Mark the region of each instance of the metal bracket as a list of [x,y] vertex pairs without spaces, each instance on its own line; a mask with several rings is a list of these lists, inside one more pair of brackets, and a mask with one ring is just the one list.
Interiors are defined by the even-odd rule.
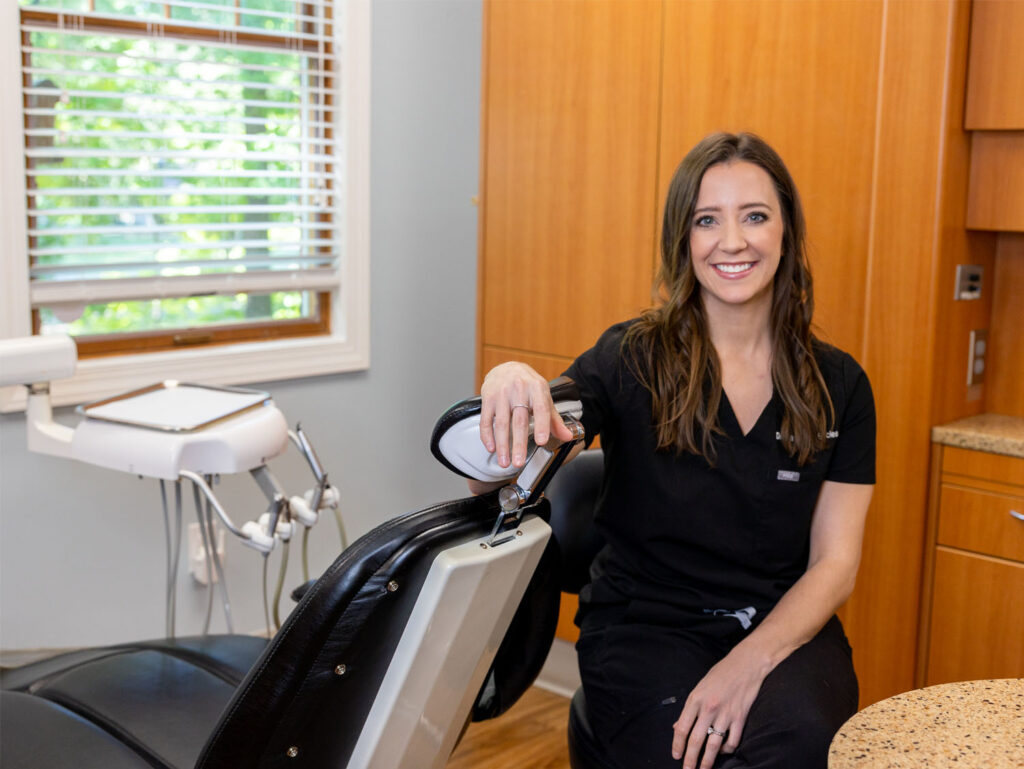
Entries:
[[501,509],[487,544],[494,547],[510,540],[514,535],[513,530],[517,528],[526,510],[536,504],[543,496],[543,492],[551,478],[563,463],[575,445],[584,439],[585,433],[582,423],[574,417],[563,414],[563,422],[573,435],[572,439],[563,443],[552,437],[545,446],[537,446],[520,474],[514,482],[500,489],[498,498]]
[[317,483],[310,505],[311,510],[318,511],[325,492],[328,486],[328,478],[311,443],[302,428],[301,424],[297,424],[295,432],[289,432],[289,437],[306,460]]
[[276,533],[278,522],[283,515],[286,521],[290,521],[290,514],[288,501],[283,489],[264,464],[249,471],[269,502],[268,510],[270,517],[267,533],[272,537]]

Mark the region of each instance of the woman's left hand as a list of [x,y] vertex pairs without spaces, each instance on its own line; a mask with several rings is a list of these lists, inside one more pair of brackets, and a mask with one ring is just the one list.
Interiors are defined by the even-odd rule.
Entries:
[[684,769],[698,769],[697,761],[703,745],[704,753],[699,769],[710,769],[719,753],[733,753],[738,746],[747,716],[769,668],[753,659],[740,647],[736,648],[712,668],[690,693],[679,718],[673,726],[672,755],[675,760],[682,758]]

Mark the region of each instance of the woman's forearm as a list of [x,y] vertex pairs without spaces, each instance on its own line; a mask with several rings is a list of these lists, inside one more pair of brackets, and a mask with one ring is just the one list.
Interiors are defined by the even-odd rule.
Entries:
[[860,559],[865,519],[874,486],[826,482],[821,491],[812,522],[808,569],[786,593],[759,626],[734,649],[743,654],[751,654],[772,669],[797,648],[812,639],[853,591]]
[[732,651],[738,656],[749,658],[752,664],[759,666],[766,675],[795,650],[815,637],[824,625],[847,599],[852,591],[857,571],[857,563],[833,563],[823,559],[810,568],[789,590],[756,629]]

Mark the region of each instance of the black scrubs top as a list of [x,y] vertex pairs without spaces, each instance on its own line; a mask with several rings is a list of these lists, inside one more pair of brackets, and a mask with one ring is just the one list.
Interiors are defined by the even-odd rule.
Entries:
[[749,433],[743,435],[724,391],[718,415],[725,436],[716,436],[717,462],[712,468],[703,457],[656,450],[650,394],[629,371],[620,352],[622,336],[632,321],[613,326],[565,372],[580,386],[587,439],[599,434],[605,455],[605,477],[594,520],[608,544],[593,564],[592,583],[581,592],[579,623],[585,626],[588,615],[683,628],[715,635],[756,626],[807,568],[811,519],[822,482],[874,483],[875,415],[871,389],[863,369],[847,354],[823,344],[816,346],[815,354],[836,410],[836,426],[828,435],[828,447],[801,468],[783,449],[778,435],[783,408],[775,394]]

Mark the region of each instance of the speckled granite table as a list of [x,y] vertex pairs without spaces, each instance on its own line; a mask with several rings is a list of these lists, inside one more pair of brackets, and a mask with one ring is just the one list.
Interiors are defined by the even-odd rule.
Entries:
[[932,428],[932,441],[951,446],[1019,457],[1024,457],[1024,418],[997,414],[981,414]]
[[939,685],[900,694],[865,708],[845,723],[833,740],[829,755],[828,769],[944,769],[949,766],[964,769],[1004,769],[1024,767],[1024,678],[985,681],[971,681]]

